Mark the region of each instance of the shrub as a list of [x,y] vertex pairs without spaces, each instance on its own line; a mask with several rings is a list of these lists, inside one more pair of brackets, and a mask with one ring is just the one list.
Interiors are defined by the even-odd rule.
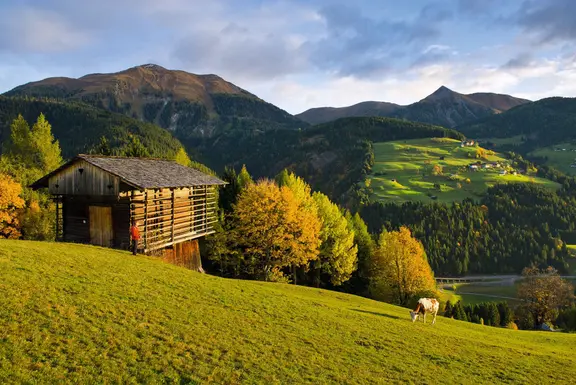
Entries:
[[560,311],[555,323],[558,327],[567,331],[576,331],[576,304],[571,307]]
[[506,325],[507,330],[508,329],[517,330],[519,330],[518,326],[513,322],[511,322]]

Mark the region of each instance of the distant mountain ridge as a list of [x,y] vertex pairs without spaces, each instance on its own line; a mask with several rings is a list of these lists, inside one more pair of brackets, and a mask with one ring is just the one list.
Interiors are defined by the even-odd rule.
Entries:
[[62,77],[55,77],[25,84],[8,91],[4,96],[19,96],[42,97],[79,101],[158,125],[173,132],[180,138],[201,137],[213,137],[225,131],[235,130],[246,131],[261,131],[273,128],[285,128],[294,129],[308,125],[284,111],[216,75],[198,75],[179,70],[170,70],[154,64],[145,64],[114,73],[84,75],[78,79]]
[[371,101],[359,103],[348,107],[337,108],[329,107],[313,108],[296,115],[295,116],[311,124],[318,124],[346,117],[376,116],[391,117],[431,124],[452,127],[506,111],[514,107],[530,102],[529,100],[517,98],[509,95],[490,93],[475,93],[466,95],[455,92],[444,86],[442,86],[433,93],[427,97],[415,103],[404,106],[392,103]]

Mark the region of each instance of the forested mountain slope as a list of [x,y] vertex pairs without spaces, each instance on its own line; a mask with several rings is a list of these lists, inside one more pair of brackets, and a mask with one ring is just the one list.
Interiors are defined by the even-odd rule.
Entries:
[[537,148],[565,142],[576,139],[576,98],[552,97],[516,107],[504,113],[466,124],[459,125],[457,129],[469,137],[478,138],[486,138],[488,143],[493,139],[505,139],[515,137],[519,137],[518,141],[499,147],[509,149],[513,149],[518,152],[527,153]]
[[148,151],[151,156],[173,158],[182,145],[171,133],[153,124],[147,123],[118,114],[77,102],[62,102],[51,100],[42,100],[30,98],[11,98],[0,96],[0,144],[10,137],[10,123],[20,114],[29,122],[35,121],[38,116],[43,113],[52,126],[52,132],[55,138],[59,141],[63,157],[68,158],[80,153],[87,153],[95,150],[101,143],[101,137],[106,138],[110,150],[119,149],[131,145],[135,139],[140,142]]
[[146,64],[115,73],[87,75],[77,79],[60,77],[46,79],[21,85],[6,93],[5,96],[21,96],[44,97],[80,101],[105,109],[144,121],[154,123],[175,133],[177,137],[184,139],[203,137],[214,137],[224,132],[235,131],[243,135],[256,133],[277,128],[294,129],[308,126],[308,124],[241,88],[215,75],[199,75],[177,70],[169,70],[155,64]]
[[373,161],[373,153],[371,149],[371,142],[422,138],[443,137],[462,139],[462,134],[450,129],[441,127],[389,118],[345,118],[312,127],[306,130],[271,130],[258,136],[239,138],[225,135],[207,142],[206,146],[203,150],[203,161],[215,169],[222,169],[226,164],[235,165],[237,169],[244,163],[255,176],[273,176],[284,168],[292,169],[298,175],[303,177],[316,189],[322,191],[341,203],[349,199],[350,195],[369,170]]

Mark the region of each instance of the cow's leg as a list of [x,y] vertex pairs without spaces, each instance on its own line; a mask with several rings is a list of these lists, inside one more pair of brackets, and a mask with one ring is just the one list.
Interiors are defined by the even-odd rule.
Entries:
[[426,312],[424,312],[423,315],[423,323],[426,323],[425,319],[426,317]]
[[432,324],[435,324],[437,312],[438,311],[434,312],[434,316],[433,319]]

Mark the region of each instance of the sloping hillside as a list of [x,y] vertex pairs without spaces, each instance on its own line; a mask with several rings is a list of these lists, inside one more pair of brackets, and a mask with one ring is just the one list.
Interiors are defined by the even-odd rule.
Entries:
[[286,112],[231,83],[215,75],[198,75],[176,70],[169,70],[155,64],[148,64],[109,74],[90,74],[77,79],[58,77],[25,84],[7,92],[5,96],[22,96],[45,97],[81,101],[98,107],[153,123],[174,132],[181,138],[198,137],[212,137],[223,131],[233,130],[254,132],[275,128],[295,128],[308,126]]
[[551,97],[514,108],[504,113],[467,124],[459,125],[457,129],[470,137],[483,138],[485,143],[499,148],[516,151],[525,154],[536,149],[568,142],[576,139],[576,98]]
[[432,94],[418,102],[404,106],[382,102],[364,102],[349,107],[335,108],[328,107],[311,109],[295,116],[305,121],[315,124],[329,121],[344,117],[359,116],[383,116],[392,117],[449,127],[454,127],[463,123],[500,113],[516,106],[530,102],[526,100],[506,95],[491,93],[476,93],[467,95],[458,93],[442,86]]
[[373,142],[406,139],[444,137],[459,139],[464,138],[461,134],[453,130],[442,127],[389,118],[364,118],[346,118],[316,126],[301,131],[287,130],[271,130],[255,137],[222,136],[209,142],[203,151],[204,157],[200,159],[212,168],[218,170],[227,164],[234,164],[238,170],[244,163],[250,172],[257,177],[265,176],[273,177],[284,168],[289,168],[308,181],[314,189],[322,191],[336,201],[343,203],[349,198],[356,184],[363,179],[363,170],[368,153],[367,142]]
[[[435,201],[447,203],[463,200],[467,198],[476,199],[484,194],[488,188],[500,183],[526,183],[544,185],[554,190],[560,188],[559,184],[543,178],[537,177],[535,172],[529,173],[514,167],[511,161],[506,159],[500,154],[476,146],[462,147],[460,141],[447,138],[427,138],[392,142],[374,143],[375,162],[372,173],[367,176],[373,193],[372,198],[377,201],[402,203],[408,201],[430,202]],[[481,158],[476,157],[477,151],[485,155]]]
[[268,384],[307,383],[403,383],[415,381],[426,383],[541,383],[543,378],[553,383],[570,383],[573,379],[576,358],[572,353],[576,335],[540,332],[525,332],[494,328],[438,317],[435,325],[410,322],[408,310],[346,294],[280,284],[222,279],[193,272],[160,262],[151,257],[133,257],[129,253],[88,246],[0,240],[0,383],[40,383],[66,381],[72,383],[251,383]]
[[0,96],[0,153],[2,142],[10,137],[10,123],[20,114],[29,122],[34,123],[41,112],[51,124],[54,137],[59,141],[63,156],[67,159],[80,153],[87,153],[99,145],[101,137],[105,137],[111,150],[117,150],[131,143],[130,134],[137,138],[149,152],[151,156],[160,157],[173,157],[183,145],[168,132],[155,125],[139,121],[120,114],[110,112],[81,103],[39,100],[28,98],[11,98]]

